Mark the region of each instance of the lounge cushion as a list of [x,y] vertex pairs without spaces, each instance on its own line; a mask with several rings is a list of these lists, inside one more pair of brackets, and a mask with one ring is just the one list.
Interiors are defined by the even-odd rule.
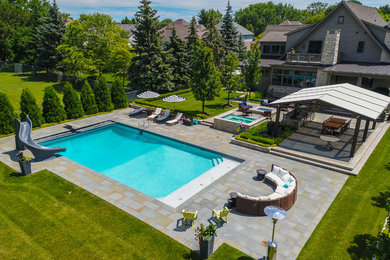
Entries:
[[281,168],[275,165],[273,165],[272,172],[273,173],[276,175],[277,175]]
[[289,175],[291,174],[286,174],[280,179],[284,182],[290,181],[289,180],[291,176]]
[[272,173],[270,173],[266,175],[266,178],[270,179],[273,182],[278,186],[283,186],[284,184],[284,183],[279,177]]

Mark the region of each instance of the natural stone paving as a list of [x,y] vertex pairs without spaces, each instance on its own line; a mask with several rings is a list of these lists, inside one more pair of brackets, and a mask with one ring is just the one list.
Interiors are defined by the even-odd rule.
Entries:
[[[220,209],[225,205],[229,192],[238,191],[256,196],[272,193],[272,188],[254,179],[256,168],[265,168],[270,169],[273,162],[293,172],[298,180],[298,198],[295,204],[288,212],[287,218],[277,223],[275,239],[279,243],[278,254],[279,259],[295,259],[348,177],[342,174],[265,153],[230,144],[231,134],[219,131],[200,125],[189,127],[180,124],[170,127],[163,124],[151,123],[146,130],[210,149],[231,156],[246,160],[239,166],[198,193],[178,207],[174,209],[157,200],[88,168],[61,156],[49,160],[33,163],[33,171],[47,169],[100,197],[132,215],[147,223],[196,251],[199,247],[194,239],[194,228],[182,228],[181,223],[181,209],[200,211],[195,227],[201,223],[207,224],[214,221],[211,217],[211,209]],[[267,217],[250,216],[233,211],[229,216],[229,223],[223,223],[218,229],[218,236],[216,240],[216,248],[225,242],[256,258],[261,258],[266,255],[266,248],[263,242],[271,239],[272,225],[272,220]],[[142,118],[131,118],[127,116],[128,110],[120,110],[112,113],[74,121],[72,125],[81,127],[108,120],[112,120],[136,127]],[[0,139],[0,160],[15,169],[19,169],[14,148],[14,136]],[[63,124],[49,127],[33,131],[33,139],[67,131]]]

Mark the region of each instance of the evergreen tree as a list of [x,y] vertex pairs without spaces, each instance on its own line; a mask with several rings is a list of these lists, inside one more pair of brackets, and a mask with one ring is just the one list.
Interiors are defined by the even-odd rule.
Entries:
[[99,112],[105,112],[112,111],[113,109],[113,103],[112,105],[110,90],[108,86],[104,77],[101,77],[97,82],[94,90],[96,102],[98,109]]
[[11,104],[9,100],[7,95],[4,93],[0,92],[0,134],[8,134],[13,132],[14,130],[14,120],[15,116],[14,109]]
[[85,114],[88,115],[94,114],[98,112],[98,110],[95,99],[95,96],[87,80],[85,80],[84,84],[81,90],[81,93],[80,97],[83,107]]
[[111,90],[111,99],[115,109],[123,108],[127,108],[129,105],[127,97],[124,89],[120,82],[117,80],[116,79],[113,83]]
[[212,50],[214,58],[214,64],[219,68],[221,67],[225,52],[226,48],[222,37],[216,25],[217,25],[217,21],[214,17],[214,13],[211,13],[210,20],[207,27],[208,31],[204,36],[204,40],[209,48]]
[[261,52],[259,48],[257,47],[259,42],[255,42],[252,46],[250,51],[248,51],[246,60],[242,70],[244,76],[244,80],[246,85],[246,89],[249,93],[249,95],[256,85],[258,85],[262,76],[261,71],[260,62],[261,64]]
[[247,48],[242,38],[242,36],[240,33],[238,40],[238,48],[237,52],[239,59],[240,60],[242,61],[246,59],[247,52]]
[[42,22],[37,31],[36,37],[38,42],[38,46],[37,50],[38,54],[38,58],[36,62],[38,66],[48,68],[46,69],[51,69],[55,68],[56,64],[61,60],[61,54],[57,51],[57,47],[62,43],[65,32],[66,17],[60,13],[55,0],[54,1],[50,8],[48,15],[44,17]]
[[192,56],[191,72],[192,76],[192,91],[196,100],[202,101],[202,113],[205,113],[204,110],[205,101],[209,101],[214,100],[215,97],[219,95],[221,88],[220,73],[213,63],[214,58],[211,49],[206,47],[204,43],[199,40],[194,50],[194,54]]
[[194,47],[195,48],[197,40],[199,40],[197,28],[196,20],[195,16],[193,16],[190,25],[190,32],[188,36],[187,37],[187,53],[188,51],[189,55],[192,55],[193,51]]
[[55,90],[52,86],[50,86],[45,88],[42,106],[43,106],[43,116],[45,119],[46,123],[60,122],[66,119],[66,113],[57,94]]
[[177,36],[175,27],[173,27],[171,36],[169,41],[166,46],[167,49],[171,56],[169,62],[172,69],[173,81],[176,89],[183,89],[188,87],[190,82],[189,71],[188,63],[189,59],[188,53],[186,51],[186,47],[183,41]]
[[134,34],[135,43],[134,50],[137,55],[132,59],[132,63],[129,70],[130,81],[134,88],[143,90],[166,91],[173,89],[172,77],[171,70],[165,62],[166,56],[166,52],[162,50],[161,42],[162,40],[161,34],[159,31],[159,25],[158,16],[156,16],[156,11],[150,7],[151,2],[147,0],[142,0],[139,9],[135,16],[137,22]]
[[223,18],[222,28],[221,33],[224,40],[224,42],[226,46],[226,51],[227,53],[238,52],[238,33],[237,29],[234,24],[233,19],[232,12],[232,8],[230,4],[230,1],[228,1],[227,6],[226,12]]
[[67,82],[64,87],[63,92],[63,102],[67,116],[68,119],[75,119],[84,116],[84,112],[83,107],[78,94],[73,88],[72,84],[68,82]]
[[241,75],[236,73],[236,72],[239,68],[239,60],[237,54],[233,52],[233,53],[229,54],[225,56],[221,79],[225,89],[227,91],[228,95],[228,101],[226,105],[230,106],[229,102],[230,100],[230,95],[231,93],[239,88],[241,80]]
[[44,122],[44,117],[43,119],[42,113],[36,102],[36,100],[32,93],[30,89],[26,88],[22,91],[20,102],[20,107],[21,111],[20,118],[23,121],[27,120],[26,119],[28,115],[31,120],[33,125],[33,127],[37,127],[41,126]]

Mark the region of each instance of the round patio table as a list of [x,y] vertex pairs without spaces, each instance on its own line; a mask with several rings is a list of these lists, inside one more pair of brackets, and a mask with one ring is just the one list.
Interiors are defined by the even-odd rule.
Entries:
[[321,134],[320,139],[327,142],[326,147],[329,151],[333,149],[332,142],[336,142],[340,141],[340,138],[335,136],[329,135],[322,135]]
[[263,169],[261,168],[256,170],[257,174],[257,180],[262,181],[263,181],[265,176],[268,172],[266,169]]

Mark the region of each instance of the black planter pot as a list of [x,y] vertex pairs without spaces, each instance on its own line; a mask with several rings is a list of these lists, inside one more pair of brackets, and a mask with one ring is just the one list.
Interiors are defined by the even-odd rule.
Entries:
[[20,164],[21,171],[23,175],[27,175],[31,174],[31,161],[19,161],[19,166]]
[[200,254],[203,259],[207,259],[208,257],[212,255],[214,246],[214,240],[215,236],[213,236],[209,239],[211,240],[201,240],[200,243]]

